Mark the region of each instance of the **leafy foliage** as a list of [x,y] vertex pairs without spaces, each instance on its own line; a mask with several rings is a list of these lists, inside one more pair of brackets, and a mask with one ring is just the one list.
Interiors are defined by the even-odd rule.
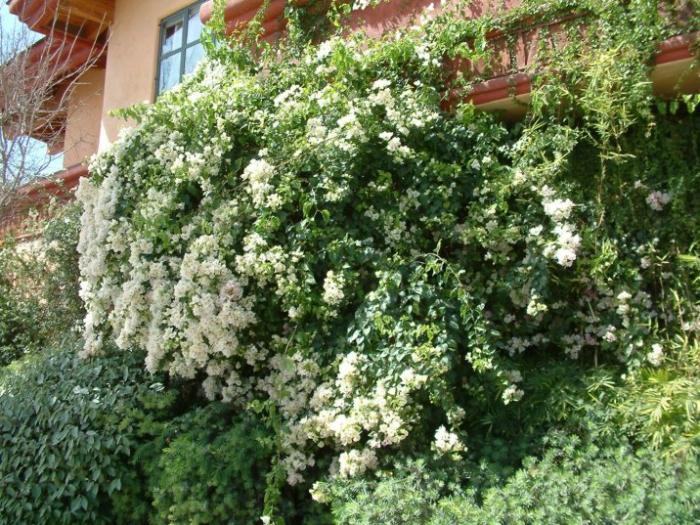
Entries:
[[121,487],[132,445],[130,410],[152,391],[138,362],[143,358],[137,354],[131,355],[107,356],[87,362],[78,357],[74,346],[67,345],[63,350],[44,352],[16,363],[4,371],[0,377],[0,478],[4,496],[0,501],[0,517],[4,523],[64,524],[91,523],[109,523],[109,497]]
[[697,480],[698,464],[696,459],[674,464],[665,462],[652,451],[633,452],[629,447],[622,446],[599,449],[594,446],[582,446],[575,441],[560,449],[555,447],[546,454],[543,459],[526,461],[522,469],[502,488],[495,488],[486,492],[480,505],[473,497],[452,498],[441,502],[429,524],[444,525],[455,523],[493,524],[502,523],[523,524],[546,523],[558,524],[583,523],[655,524],[692,523],[698,520],[698,499],[700,494]]
[[66,332],[74,328],[85,313],[78,293],[79,285],[78,257],[76,250],[79,233],[79,207],[75,205],[54,208],[51,218],[45,221],[38,221],[42,234],[35,239],[25,242],[9,237],[4,239],[0,245],[0,367],[23,355],[60,340]]
[[6,365],[18,358],[25,352],[31,350],[37,337],[36,326],[32,321],[32,315],[36,309],[27,301],[18,301],[4,293],[0,298],[0,366]]
[[220,406],[218,410],[205,409],[188,414],[176,423],[186,431],[175,436],[163,451],[152,474],[156,477],[151,483],[154,494],[155,517],[152,521],[160,524],[223,523],[229,521],[236,523],[252,523],[258,520],[263,504],[263,493],[259,488],[265,484],[266,471],[269,467],[271,452],[266,430],[250,421],[231,421]]
[[604,448],[582,443],[576,438],[559,439],[541,459],[530,458],[525,461],[523,467],[502,486],[495,486],[481,493],[472,490],[460,495],[441,498],[445,485],[436,481],[425,468],[414,468],[413,472],[390,476],[373,485],[360,481],[334,487],[334,516],[336,525],[383,524],[429,525],[475,524],[582,524],[587,523],[652,524],[695,523],[698,518],[698,501],[700,494],[697,477],[699,465],[696,459],[677,463],[668,463],[648,449],[636,452],[624,444],[608,444]]

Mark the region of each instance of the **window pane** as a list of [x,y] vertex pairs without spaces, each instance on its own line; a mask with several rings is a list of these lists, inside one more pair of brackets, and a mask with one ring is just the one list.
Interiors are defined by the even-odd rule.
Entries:
[[188,26],[187,41],[188,44],[199,40],[201,35],[202,29],[202,25],[199,14],[199,5],[190,8],[190,14],[188,22]]
[[166,53],[178,49],[182,46],[183,32],[183,21],[179,20],[163,28],[162,45],[161,53]]
[[197,65],[204,56],[204,52],[203,48],[201,44],[197,44],[187,49],[186,54],[186,58],[185,73],[189,74],[193,72]]
[[181,54],[179,53],[162,60],[160,68],[159,93],[166,91],[176,85],[180,82]]

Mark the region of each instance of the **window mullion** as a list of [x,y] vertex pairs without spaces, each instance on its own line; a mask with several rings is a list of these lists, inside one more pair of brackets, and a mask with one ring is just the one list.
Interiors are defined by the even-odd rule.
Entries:
[[188,39],[189,17],[189,12],[190,8],[186,7],[183,11],[183,45],[181,50],[182,52],[180,67],[180,74],[179,76],[181,82],[183,79],[186,67],[187,43]]
[[181,53],[183,48],[178,48],[178,49],[165,53],[161,53],[161,58],[160,60],[162,61],[175,55]]

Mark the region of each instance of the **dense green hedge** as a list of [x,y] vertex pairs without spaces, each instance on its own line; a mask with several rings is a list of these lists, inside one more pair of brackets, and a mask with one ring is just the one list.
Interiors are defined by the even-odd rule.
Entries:
[[[201,404],[191,384],[165,385],[165,379],[143,371],[141,353],[113,353],[87,360],[78,357],[75,344],[56,350],[48,349],[18,361],[0,372],[0,525],[151,524],[247,524],[258,523],[273,453],[269,429],[255,418],[240,415],[223,403]],[[328,523],[323,509],[309,507],[300,491],[287,491],[282,511],[291,523]]]
[[0,481],[3,496],[0,500],[0,515],[2,523],[25,524],[70,525],[78,523],[108,523],[110,496],[119,489],[128,468],[135,422],[130,416],[140,399],[152,392],[138,363],[139,355],[104,357],[88,363],[78,358],[74,345],[55,352],[45,352],[16,363],[0,374]]
[[521,469],[503,484],[478,493],[469,490],[465,495],[440,498],[445,486],[430,479],[430,471],[416,468],[409,476],[393,476],[372,486],[364,482],[338,487],[333,511],[336,525],[451,525],[458,524],[481,525],[564,525],[605,524],[628,525],[648,524],[661,525],[697,523],[700,518],[700,465],[695,457],[670,463],[651,450],[635,451],[623,443],[609,443],[602,449],[574,438],[558,442],[540,459],[528,458]]

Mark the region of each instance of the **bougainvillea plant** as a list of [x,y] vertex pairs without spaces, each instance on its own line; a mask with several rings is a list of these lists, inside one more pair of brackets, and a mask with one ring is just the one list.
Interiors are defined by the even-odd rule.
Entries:
[[[676,280],[672,259],[696,241],[700,207],[688,188],[698,187],[697,139],[691,140],[671,173],[669,161],[652,150],[663,137],[655,123],[647,64],[660,40],[679,30],[672,17],[660,16],[656,2],[591,1],[530,3],[501,19],[466,20],[452,13],[422,19],[413,27],[374,41],[358,35],[335,36],[316,46],[295,40],[253,53],[232,44],[220,44],[192,77],[151,104],[123,112],[138,123],[91,163],[92,178],[83,181],[77,195],[84,208],[80,245],[83,298],[87,307],[84,354],[92,355],[112,338],[120,348],[145,347],[147,369],[201,380],[205,396],[266,414],[277,434],[279,478],[294,484],[365,475],[402,457],[423,454],[458,460],[468,449],[471,421],[463,407],[465,400],[484,396],[484,403],[518,403],[527,394],[527,362],[531,354],[586,363],[617,362],[627,369],[664,363],[667,341],[679,332],[693,338],[698,329],[698,311],[689,300],[679,310],[667,300]],[[588,13],[571,24],[577,35],[584,23],[586,39],[542,50],[532,108],[523,123],[513,125],[454,100],[445,64],[457,58],[484,58],[484,27],[504,27],[533,12],[552,19],[567,8]],[[628,134],[642,127],[648,154]],[[321,484],[311,490],[317,500],[325,499]],[[264,517],[275,519],[271,503]]]

